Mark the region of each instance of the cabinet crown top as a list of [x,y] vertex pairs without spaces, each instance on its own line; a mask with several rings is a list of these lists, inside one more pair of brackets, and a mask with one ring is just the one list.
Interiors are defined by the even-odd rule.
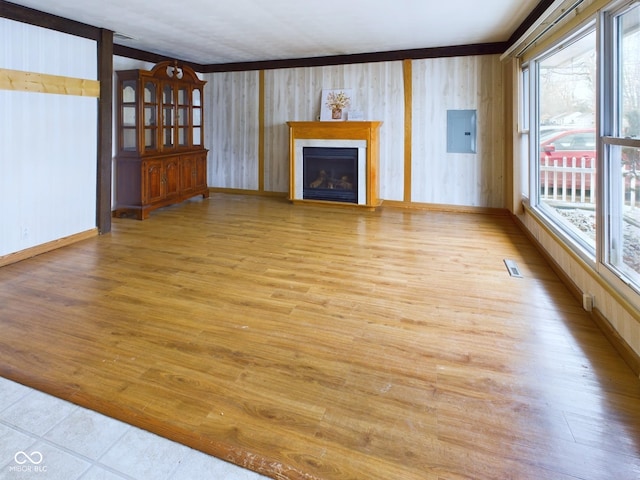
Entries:
[[194,69],[188,65],[177,61],[165,61],[157,64],[150,70],[150,74],[154,77],[159,78],[181,80],[198,84],[202,84],[207,83],[198,77]]

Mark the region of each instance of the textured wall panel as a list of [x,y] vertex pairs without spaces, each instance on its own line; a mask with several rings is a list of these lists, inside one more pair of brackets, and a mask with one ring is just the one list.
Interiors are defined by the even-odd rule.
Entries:
[[96,224],[97,103],[95,98],[8,91],[0,91],[0,160],[0,255],[11,253],[94,228]]
[[243,72],[217,73],[204,75],[203,79],[208,82],[205,87],[205,145],[209,150],[208,177],[208,186],[213,187],[252,190],[257,190],[259,177],[258,160],[259,125],[259,71]]
[[0,19],[0,64],[2,68],[47,74],[97,80],[97,47],[95,41],[1,18]]
[[[413,79],[412,201],[429,203],[504,208],[504,142],[502,78],[502,67],[497,56],[476,56],[418,60],[412,64]],[[447,136],[446,123],[447,109],[477,109],[477,154],[447,154],[446,142]]]
[[[96,98],[2,90],[0,96],[0,207],[0,256],[95,228],[96,224],[97,106]],[[97,49],[96,42],[0,18],[0,68],[4,68],[95,80],[97,76],[96,66]]]
[[402,62],[388,62],[384,63],[374,63],[345,66],[345,86],[351,86],[354,90],[355,101],[358,109],[364,112],[365,120],[380,120],[384,122],[380,129],[380,191],[379,195],[381,199],[396,200],[402,200],[404,193],[404,90]]
[[288,192],[289,184],[289,137],[287,121],[310,121],[319,119],[320,111],[320,101],[322,86],[322,78],[317,74],[320,69],[310,68],[294,68],[286,69],[270,70],[265,72],[265,190],[277,192]]

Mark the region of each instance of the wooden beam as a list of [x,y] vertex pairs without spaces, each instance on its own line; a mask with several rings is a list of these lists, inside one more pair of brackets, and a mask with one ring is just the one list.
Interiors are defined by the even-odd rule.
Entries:
[[554,0],[541,0],[538,4],[530,13],[526,18],[513,33],[507,42],[507,47],[510,47],[517,42],[520,37],[531,27],[554,2]]
[[404,95],[404,192],[403,197],[405,202],[411,202],[412,198],[411,184],[412,174],[412,126],[413,122],[412,115],[412,106],[413,102],[412,95],[412,60],[404,60],[403,65]]
[[499,54],[505,52],[506,42],[496,42],[494,43],[478,44],[403,50],[344,55],[260,61],[202,65],[201,73],[206,73],[271,69],[324,66],[393,61],[402,61],[408,59],[441,58],[445,57]]
[[108,30],[102,30],[100,39],[98,43],[98,76],[100,80],[100,95],[98,107],[98,141],[97,164],[96,217],[96,224],[101,234],[108,233],[111,229],[112,165],[113,115],[113,32]]
[[25,91],[41,93],[57,94],[81,96],[96,97],[100,97],[100,82],[95,80],[76,78],[32,72],[27,72],[16,70],[0,69],[0,89],[6,90]]
[[259,112],[258,147],[258,166],[259,170],[258,175],[259,191],[263,192],[265,189],[264,183],[265,179],[265,73],[262,69],[259,73]]

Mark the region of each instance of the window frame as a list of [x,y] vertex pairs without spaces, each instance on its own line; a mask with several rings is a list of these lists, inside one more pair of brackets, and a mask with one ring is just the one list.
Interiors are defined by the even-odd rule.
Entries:
[[[529,115],[529,195],[528,199],[529,207],[533,210],[544,225],[563,241],[562,242],[592,268],[597,269],[598,247],[599,239],[596,234],[595,248],[588,244],[569,228],[556,220],[549,207],[541,201],[540,166],[540,154],[539,150],[540,140],[540,75],[541,71],[540,63],[589,35],[595,33],[595,54],[599,56],[598,41],[598,22],[596,16],[587,20],[567,34],[549,46],[542,52],[529,60],[522,68],[529,68],[529,90],[530,94]],[[598,108],[599,104],[598,85],[596,85],[595,111],[596,125],[596,171],[600,170],[600,153],[601,147],[598,138],[598,119],[599,115]],[[596,231],[597,233],[600,216],[598,211],[600,202],[596,198]],[[599,63],[596,68],[596,77],[598,78]]]
[[599,67],[601,71],[599,77],[600,131],[602,172],[600,190],[602,198],[601,227],[597,230],[601,239],[597,265],[598,271],[608,282],[637,308],[640,308],[640,282],[634,283],[632,279],[612,263],[609,245],[615,240],[611,232],[611,223],[616,221],[612,213],[620,208],[612,203],[612,195],[617,192],[617,187],[613,187],[614,150],[623,147],[640,148],[640,138],[629,138],[622,135],[620,121],[621,101],[620,56],[621,34],[618,28],[618,21],[621,16],[634,9],[640,9],[640,1],[613,2],[599,17],[600,32],[599,41],[601,48]]
[[519,84],[519,90],[520,94],[518,122],[518,130],[520,145],[520,154],[521,170],[524,178],[520,179],[523,200],[526,204],[530,204],[531,178],[531,171],[529,159],[529,152],[532,144],[530,127],[531,117],[531,106],[533,102],[531,83],[531,78],[532,74],[529,64],[527,63],[520,67]]

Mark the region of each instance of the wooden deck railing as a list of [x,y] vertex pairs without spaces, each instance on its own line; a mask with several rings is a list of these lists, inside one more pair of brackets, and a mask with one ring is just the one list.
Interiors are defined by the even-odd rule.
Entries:
[[[541,199],[546,200],[560,201],[570,203],[581,203],[594,204],[596,196],[596,177],[595,158],[583,157],[564,157],[560,159],[542,159],[540,165],[540,171]],[[640,206],[640,197],[636,191],[637,179],[632,175],[625,175],[622,171],[621,179],[625,207],[635,208]]]

